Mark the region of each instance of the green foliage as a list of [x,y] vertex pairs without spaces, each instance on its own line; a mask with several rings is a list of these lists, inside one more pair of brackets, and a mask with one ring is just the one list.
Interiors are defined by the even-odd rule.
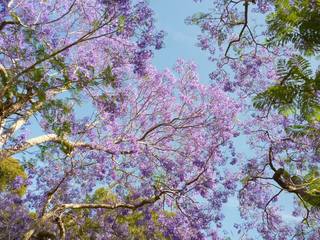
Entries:
[[111,66],[107,66],[102,72],[100,76],[102,78],[104,85],[109,86],[107,85],[112,85],[110,86],[114,87],[116,82],[116,78],[113,74],[112,72],[112,68]]
[[126,21],[126,17],[122,15],[118,18],[118,30],[119,32],[123,32],[124,30],[125,25]]
[[49,101],[46,101],[42,110],[42,115],[48,122],[53,131],[60,137],[63,137],[71,133],[71,123],[67,121],[62,122],[62,123],[58,121],[60,116],[71,114],[72,108],[69,102],[67,101],[69,100],[53,99]]
[[[94,216],[91,212],[93,211],[89,209],[85,209],[81,210],[76,210],[72,217],[72,215],[67,215],[63,220],[65,224],[66,229],[72,233],[76,237],[79,239],[88,240],[92,239],[91,235],[96,232],[97,233],[103,230],[103,226],[101,226],[98,220]],[[98,188],[92,196],[86,196],[86,203],[105,203],[112,204],[116,200],[116,196],[109,190],[105,188]],[[104,215],[113,215],[111,211],[106,210]]]
[[[133,213],[126,216],[119,216],[118,219],[118,223],[121,224],[125,224],[128,226],[128,230],[131,237],[131,239],[148,240],[152,235],[152,239],[164,240],[169,238],[164,237],[161,230],[161,225],[159,222],[159,215],[157,212],[153,211],[151,213],[151,219],[148,221],[151,221],[158,229],[151,233],[148,229],[148,225],[143,224],[139,224],[139,221],[144,219],[145,218],[145,214],[143,212],[139,211],[134,211]],[[165,212],[166,217],[171,217],[174,216],[170,213]]]
[[307,186],[306,187],[306,193],[302,194],[301,195],[302,199],[309,204],[314,207],[320,207],[320,177],[319,173],[317,169],[311,169],[309,173],[303,178],[303,185]]
[[67,155],[71,154],[71,153],[74,149],[74,148],[70,143],[66,141],[62,141],[61,144],[61,150]]
[[107,203],[112,204],[110,203],[115,203],[117,202],[117,198],[115,194],[112,193],[112,191],[106,188],[100,187],[102,188],[98,188],[90,198],[88,195],[87,200],[88,202],[101,203]]
[[0,161],[0,191],[11,191],[16,193],[20,195],[21,196],[25,194],[26,190],[26,186],[22,186],[18,189],[14,189],[12,188],[12,184],[18,176],[22,177],[24,179],[28,178],[23,168],[20,164],[19,161],[13,158],[8,158]]
[[[112,218],[119,225],[125,225],[128,232],[124,233],[120,236],[116,236],[111,239],[128,239],[133,240],[137,239],[142,240],[154,239],[163,240],[167,239],[163,235],[161,229],[162,226],[159,221],[159,213],[152,211],[151,213],[151,219],[147,222],[154,225],[156,229],[154,232],[150,232],[148,225],[139,223],[146,217],[144,212],[140,210],[130,211],[127,215],[121,214],[116,210],[104,210],[102,214],[98,218],[95,214],[95,210],[89,209],[83,209],[81,210],[75,210],[73,216],[67,215],[63,220],[67,229],[79,239],[89,240],[92,239],[92,234],[104,231],[104,226],[101,226],[99,219],[104,218]],[[114,193],[109,189],[101,187],[97,189],[92,195],[86,197],[86,203],[94,203],[115,204],[120,201]],[[169,218],[174,216],[174,214],[166,211],[162,211],[160,212]]]
[[278,110],[282,114],[286,116],[294,114],[299,115],[302,119],[311,123],[316,121],[320,121],[320,105],[318,93],[320,89],[319,87],[320,75],[318,71],[313,78],[311,68],[309,62],[300,56],[295,56],[287,61],[283,60],[279,61],[277,69],[279,78],[278,84],[270,87],[265,91],[257,95],[254,99],[254,105],[257,109],[266,110],[273,108]]
[[320,0],[275,0],[275,11],[267,17],[267,21],[269,29],[269,37],[268,41],[269,45],[284,45],[291,42],[296,48],[308,55],[312,55],[320,51]]

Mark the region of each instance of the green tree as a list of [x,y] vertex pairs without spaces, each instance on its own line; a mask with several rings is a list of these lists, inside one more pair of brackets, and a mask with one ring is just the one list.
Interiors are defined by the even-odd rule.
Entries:
[[19,161],[13,158],[8,158],[1,161],[0,162],[0,192],[7,191],[11,191],[16,193],[20,195],[21,197],[26,191],[26,186],[24,185],[19,186],[15,189],[14,183],[20,176],[21,180],[26,180],[27,176],[23,168],[20,164]]
[[320,0],[275,0],[274,6],[276,10],[268,16],[266,20],[267,20],[269,31],[269,36],[268,43],[276,46],[288,44],[292,44],[304,53],[308,55],[314,55],[320,51]]

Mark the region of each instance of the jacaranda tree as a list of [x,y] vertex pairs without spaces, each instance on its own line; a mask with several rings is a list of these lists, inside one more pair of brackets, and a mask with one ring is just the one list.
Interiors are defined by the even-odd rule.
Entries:
[[[210,52],[210,58],[217,66],[210,76],[214,83],[223,85],[225,90],[230,92],[232,96],[242,102],[245,119],[242,124],[242,133],[247,135],[251,149],[255,151],[242,161],[242,180],[238,195],[241,215],[245,222],[235,225],[240,235],[247,238],[258,233],[264,239],[319,239],[319,192],[320,188],[319,167],[320,153],[319,149],[320,124],[320,81],[316,58],[319,54],[320,14],[320,2],[316,0],[251,0],[227,1],[212,1],[213,7],[208,12],[198,13],[187,19],[187,23],[199,25],[202,32],[199,37],[199,45],[202,49]],[[291,203],[283,207],[284,200]]]
[[237,133],[235,128],[236,116],[240,106],[216,86],[208,86],[200,84],[194,64],[179,60],[172,74],[170,70],[160,72],[150,64],[153,49],[161,49],[164,33],[154,29],[153,13],[145,1],[113,0],[8,0],[0,3],[0,188],[0,239],[204,239],[210,236],[217,237],[211,223],[221,224],[221,208],[235,188],[238,177],[224,170],[226,159],[223,149],[233,148],[229,140]]

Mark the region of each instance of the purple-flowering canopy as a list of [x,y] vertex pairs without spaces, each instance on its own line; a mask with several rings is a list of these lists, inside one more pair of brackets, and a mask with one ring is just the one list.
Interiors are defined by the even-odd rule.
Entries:
[[[217,234],[211,229],[212,221],[219,227],[223,218],[221,210],[229,195],[233,193],[239,178],[218,167],[227,163],[222,151],[236,133],[234,126],[239,105],[230,99],[219,87],[202,85],[199,81],[195,64],[179,60],[174,68],[173,74],[170,70],[159,71],[150,64],[153,49],[161,49],[164,33],[154,30],[153,13],[144,0],[138,2],[126,0],[117,1],[83,0],[26,1],[13,0],[1,2],[0,29],[1,90],[0,115],[0,162],[15,158],[12,168],[14,178],[6,183],[6,191],[0,192],[0,238],[7,239],[146,239],[204,239]],[[14,190],[22,188],[27,191],[21,198]]]
[[[242,104],[244,119],[240,125],[242,132],[247,135],[249,146],[254,152],[241,161],[242,169],[242,184],[238,196],[241,216],[244,220],[240,228],[238,223],[236,229],[242,237],[249,237],[258,233],[264,239],[319,239],[319,233],[319,169],[320,99],[319,71],[314,73],[313,68],[303,55],[315,57],[319,52],[319,22],[320,10],[319,1],[305,0],[298,1],[282,0],[261,0],[217,1],[213,0],[211,9],[203,13],[197,13],[187,19],[187,23],[199,25],[201,33],[198,37],[200,48],[210,53],[209,59],[217,66],[215,71],[210,74],[213,84],[220,85]],[[284,201],[293,203],[283,206]]]

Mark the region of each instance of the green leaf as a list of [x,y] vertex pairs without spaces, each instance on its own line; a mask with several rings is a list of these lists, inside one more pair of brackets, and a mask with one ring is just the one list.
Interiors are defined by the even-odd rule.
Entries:
[[279,113],[284,116],[287,117],[295,113],[294,108],[289,106],[290,107],[286,106],[283,106],[279,107]]
[[22,186],[18,189],[13,189],[11,185],[19,175],[21,177],[24,179],[28,178],[23,168],[17,159],[12,158],[8,158],[0,161],[0,192],[3,191],[11,191],[16,193],[20,195],[21,196],[25,194],[26,190],[26,186]]
[[61,150],[67,155],[71,154],[74,149],[74,147],[66,141],[62,141],[61,146]]
[[111,84],[112,86],[114,85],[116,81],[116,77],[113,75],[112,71],[112,67],[109,65],[101,72],[100,77],[102,78],[104,85],[105,85],[107,86]]
[[276,0],[274,4],[275,6],[275,11],[266,18],[267,25],[268,23],[269,33],[268,44],[272,46],[276,46],[288,44],[292,44],[303,53],[306,55],[313,55],[320,50],[320,5],[319,1],[313,3],[312,7],[310,7],[310,0],[300,0],[296,1],[280,0]]
[[122,15],[118,18],[118,30],[119,32],[123,32],[124,30],[126,19],[126,17]]
[[38,97],[40,102],[45,102],[46,100],[46,95],[45,91],[41,90],[39,90],[37,91],[37,95]]

